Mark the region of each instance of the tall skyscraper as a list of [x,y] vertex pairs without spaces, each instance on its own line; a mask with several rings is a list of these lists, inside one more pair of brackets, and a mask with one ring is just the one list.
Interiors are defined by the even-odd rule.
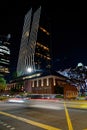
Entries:
[[19,76],[17,77],[26,75],[30,72],[27,72],[31,70],[34,72],[42,70],[44,70],[50,67],[50,61],[51,61],[49,45],[50,45],[50,33],[40,24],[41,16],[41,7],[39,7],[34,13],[32,9],[32,8],[29,10],[25,16],[24,21],[24,23],[22,35],[20,48],[18,61],[17,68],[17,76]]
[[6,35],[8,36],[0,36],[0,76],[7,76],[10,72],[10,45],[9,41],[10,37],[10,34]]

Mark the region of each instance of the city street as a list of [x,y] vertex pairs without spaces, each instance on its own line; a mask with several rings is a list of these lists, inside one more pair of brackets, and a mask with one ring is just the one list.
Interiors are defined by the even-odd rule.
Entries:
[[[61,130],[87,130],[87,121],[86,123],[87,115],[86,102],[72,101],[49,101],[49,104],[47,100],[40,102],[42,101],[36,100],[32,100],[31,102],[30,100],[30,105],[23,104],[11,103],[0,102],[0,130],[20,130],[18,129],[25,130]],[[54,105],[54,107],[51,106]],[[48,108],[46,107],[49,106]],[[42,105],[42,109],[41,107]],[[82,107],[83,105],[83,109]],[[58,110],[57,108],[58,106]]]
[[62,1],[36,0],[28,0],[20,1],[1,1],[0,6],[0,69],[0,130],[87,130],[87,25],[85,12],[86,8],[86,3],[83,11],[82,7],[82,1],[77,2],[69,1]]

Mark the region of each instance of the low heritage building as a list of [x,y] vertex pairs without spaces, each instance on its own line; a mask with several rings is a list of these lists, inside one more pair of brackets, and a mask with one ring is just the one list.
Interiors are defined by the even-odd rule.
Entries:
[[35,73],[31,75],[24,76],[19,79],[18,78],[13,81],[9,84],[8,83],[7,87],[9,90],[13,89],[18,91],[16,92],[25,92],[33,94],[60,94],[64,95],[64,98],[76,98],[78,95],[78,91],[76,87],[70,84],[67,80],[67,78],[57,73],[55,73],[55,74],[51,72],[52,73],[46,74],[48,73]]

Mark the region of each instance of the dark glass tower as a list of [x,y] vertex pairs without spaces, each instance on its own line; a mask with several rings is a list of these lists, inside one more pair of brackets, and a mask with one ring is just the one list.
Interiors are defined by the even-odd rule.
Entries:
[[20,48],[18,61],[17,68],[17,75],[19,76],[23,76],[28,74],[29,73],[28,70],[30,69],[34,72],[47,69],[50,68],[50,63],[51,59],[50,54],[50,47],[49,49],[50,41],[50,34],[47,30],[42,24],[41,20],[45,21],[46,20],[43,20],[47,18],[43,18],[41,14],[41,7],[39,7],[34,13],[31,8],[25,16],[24,21],[24,23],[21,42]]
[[0,76],[7,76],[10,72],[10,45],[9,41],[10,37],[10,34],[6,35],[8,36],[0,36]]

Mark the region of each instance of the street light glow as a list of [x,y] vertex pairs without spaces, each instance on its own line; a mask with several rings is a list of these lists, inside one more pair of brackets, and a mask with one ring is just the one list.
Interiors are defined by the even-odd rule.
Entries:
[[27,72],[31,73],[32,72],[32,68],[28,67],[30,68],[27,68]]

